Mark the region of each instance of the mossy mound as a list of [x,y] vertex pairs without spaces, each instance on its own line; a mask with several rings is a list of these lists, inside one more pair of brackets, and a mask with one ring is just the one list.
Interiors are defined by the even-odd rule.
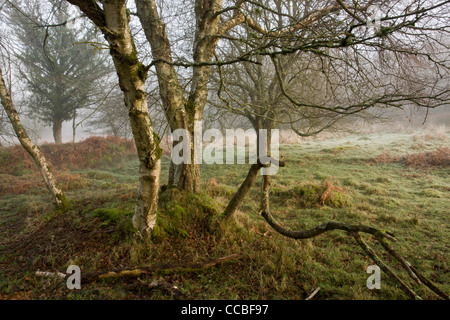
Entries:
[[201,193],[196,194],[181,191],[176,188],[169,188],[160,195],[159,210],[156,226],[152,229],[152,239],[158,241],[167,236],[187,238],[194,234],[202,234],[210,231],[211,223],[213,217],[218,216],[221,211],[216,201],[212,199],[209,195]]
[[93,216],[100,219],[99,227],[104,227],[112,225],[116,227],[113,235],[112,240],[116,240],[123,239],[136,232],[136,230],[133,226],[131,218],[133,214],[133,211],[128,210],[120,208],[99,208],[92,211],[91,214]]
[[284,191],[279,192],[278,195],[284,198],[292,199],[299,208],[318,208],[323,206],[327,206],[333,208],[339,208],[350,207],[352,204],[352,199],[344,188],[334,184],[331,180],[325,179],[324,183],[320,183],[315,181],[309,181]]

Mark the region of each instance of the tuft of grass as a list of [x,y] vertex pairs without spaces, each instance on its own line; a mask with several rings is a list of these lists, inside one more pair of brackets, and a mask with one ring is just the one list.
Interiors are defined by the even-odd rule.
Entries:
[[364,183],[360,185],[360,189],[367,195],[371,196],[378,195],[384,195],[386,194],[386,190],[381,187],[377,186],[373,186],[375,185],[368,183]]
[[425,188],[420,194],[426,197],[438,198],[442,198],[443,196],[442,192],[439,191],[435,189],[431,188]]
[[352,201],[346,190],[336,185],[330,179],[325,179],[323,183],[319,183],[316,181],[308,181],[285,191],[278,192],[278,195],[286,199],[292,199],[299,208],[318,208],[322,206],[327,206],[333,208],[340,208],[349,207],[352,205]]
[[92,210],[92,215],[101,219],[102,220],[102,224],[100,225],[109,225],[113,223],[117,223],[118,221],[124,217],[130,217],[131,213],[118,208],[100,208],[93,211]]
[[325,153],[338,154],[355,148],[355,146],[349,145],[345,145],[343,146],[339,146],[331,148],[329,148],[321,150],[321,152]]

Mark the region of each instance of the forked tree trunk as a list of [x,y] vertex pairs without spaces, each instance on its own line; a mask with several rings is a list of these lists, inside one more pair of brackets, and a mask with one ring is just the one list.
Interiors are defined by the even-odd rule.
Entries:
[[62,125],[63,121],[60,119],[54,119],[52,128],[53,130],[53,134],[54,140],[56,144],[62,144]]
[[[165,30],[165,26],[159,15],[156,0],[136,0],[136,10],[147,39],[150,43],[157,74],[161,98],[164,106],[166,117],[172,130],[181,129],[187,129],[192,134],[192,129],[195,121],[201,121],[203,112],[207,99],[207,85],[211,67],[207,65],[199,65],[193,66],[193,74],[191,80],[191,87],[188,99],[184,97],[183,88],[180,84],[177,74],[172,62],[171,46]],[[220,15],[214,14],[222,9],[222,0],[206,1],[196,0],[195,8],[196,29],[193,46],[193,61],[200,64],[211,62],[219,37],[217,37],[220,19]],[[200,165],[192,162],[188,164],[178,165],[172,164],[168,183],[176,185],[179,189],[190,192],[199,192],[201,188]],[[193,147],[190,152],[193,154]]]
[[49,166],[44,156],[38,147],[32,142],[23,126],[21,122],[10,95],[6,87],[2,74],[2,70],[0,68],[0,93],[1,101],[17,136],[22,146],[31,156],[39,168],[45,183],[53,198],[53,201],[56,207],[63,210],[67,208],[68,201],[63,192],[59,187],[55,178],[51,171]]

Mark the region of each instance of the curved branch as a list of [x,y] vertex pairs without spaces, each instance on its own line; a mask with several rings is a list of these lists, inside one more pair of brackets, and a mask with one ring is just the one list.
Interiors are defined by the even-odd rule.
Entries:
[[274,230],[283,235],[295,239],[306,239],[315,237],[329,231],[336,230],[341,230],[349,232],[361,232],[371,234],[378,237],[383,238],[387,238],[393,241],[396,241],[395,237],[393,233],[385,230],[380,230],[369,226],[361,225],[356,225],[348,224],[336,221],[329,221],[311,229],[305,230],[292,230],[284,227],[279,224],[267,210],[261,211],[261,215]]

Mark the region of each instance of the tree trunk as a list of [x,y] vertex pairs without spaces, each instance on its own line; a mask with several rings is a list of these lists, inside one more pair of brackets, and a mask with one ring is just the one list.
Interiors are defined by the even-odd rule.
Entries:
[[[227,219],[231,218],[250,190],[257,178],[259,170],[265,166],[260,161],[260,142],[261,138],[259,130],[265,126],[270,128],[272,125],[269,121],[264,121],[260,118],[254,119],[249,118],[252,124],[256,131],[257,135],[257,163],[252,165],[250,168],[246,178],[238,190],[228,204],[223,214],[224,218]],[[267,135],[267,155],[270,156],[271,144],[271,132],[269,128]],[[270,176],[265,175],[263,178],[263,191],[266,186],[266,184],[270,184]]]
[[[191,156],[190,163],[185,163],[175,164],[172,160],[169,168],[169,175],[168,184],[173,186],[177,186],[181,190],[189,192],[200,192],[201,187],[200,172],[200,165],[195,161],[194,138],[193,130],[185,129],[181,127],[182,130],[186,130],[186,134],[189,135],[190,145],[186,148],[189,148]],[[172,150],[177,150],[176,146],[180,143],[188,143],[184,141],[173,141]],[[200,150],[201,150],[201,142],[197,143]],[[199,134],[195,139],[201,139]]]
[[73,114],[72,130],[73,136],[72,142],[75,143],[76,139],[76,115],[77,117],[76,109],[74,109]]
[[161,161],[159,157],[151,168],[140,163],[139,174],[140,176],[136,207],[135,208],[135,213],[133,217],[133,226],[144,235],[148,235],[156,224],[158,205],[158,193],[160,182]]
[[[192,158],[190,163],[186,163],[176,164],[171,161],[169,171],[168,185],[177,186],[179,189],[184,191],[198,193],[201,189],[200,168],[200,164],[194,163],[193,158]],[[195,151],[191,145],[191,155]]]
[[180,180],[182,175],[183,168],[183,164],[178,165],[171,161],[170,164],[169,170],[168,185],[173,186],[178,186]]
[[180,179],[178,184],[178,188],[184,191],[198,193],[201,189],[200,168],[200,164],[184,164],[182,170]]
[[259,171],[261,167],[260,163],[256,163],[251,166],[249,170],[248,174],[246,178],[238,190],[228,204],[223,214],[224,218],[228,219],[232,217],[236,211],[239,205],[243,200],[248,193],[251,188],[256,180]]
[[[165,114],[172,131],[179,129],[187,129],[192,134],[192,129],[195,121],[201,121],[204,107],[207,100],[207,84],[210,73],[210,66],[193,66],[193,75],[191,81],[191,88],[188,99],[184,98],[183,90],[172,62],[171,46],[165,31],[165,26],[159,15],[155,0],[136,0],[137,14],[141,22],[145,35],[151,46],[162,101],[165,110]],[[211,62],[218,39],[217,35],[219,25],[220,15],[213,14],[222,8],[222,0],[204,1],[196,0],[195,6],[196,30],[193,51],[193,59],[195,63],[206,63]],[[201,188],[200,169],[198,164],[191,162],[191,164],[184,164],[179,166],[172,164],[172,168],[168,183],[177,185],[179,189],[190,192],[199,192]],[[193,147],[190,152],[193,154]]]
[[62,125],[63,121],[60,119],[54,119],[53,122],[53,134],[54,140],[56,144],[61,144],[62,142]]
[[145,93],[145,83],[148,69],[138,60],[135,46],[129,26],[129,12],[126,7],[126,1],[103,1],[103,10],[95,1],[77,0],[67,0],[71,3],[77,5],[102,32],[110,47],[110,51],[119,79],[119,84],[125,98],[125,103],[128,108],[131,126],[139,160],[139,185],[133,223],[134,227],[144,236],[148,235],[155,225],[156,221],[158,204],[158,195],[160,179],[161,159],[162,152],[159,146],[159,138],[153,129],[148,109]]
[[22,124],[5,84],[2,74],[2,70],[0,68],[0,93],[1,101],[17,136],[22,146],[31,156],[39,168],[45,183],[53,198],[53,202],[58,209],[66,209],[68,205],[68,201],[63,192],[59,187],[55,178],[51,171],[49,166],[44,156],[38,147],[32,142]]
[[[136,0],[137,13],[143,27],[145,35],[151,46],[153,58],[158,63],[155,63],[156,72],[158,79],[160,94],[163,104],[166,118],[171,128],[172,132],[178,129],[183,129],[188,130],[189,123],[185,109],[186,101],[183,94],[183,90],[174,67],[168,63],[157,60],[163,60],[168,62],[172,62],[171,46],[165,31],[165,26],[159,16],[155,1],[151,0]],[[171,161],[168,184],[178,186],[181,190],[191,191],[195,190],[193,181],[198,181],[190,174],[196,170],[190,170],[190,164],[182,164],[176,165]],[[178,142],[174,142],[174,146]]]

